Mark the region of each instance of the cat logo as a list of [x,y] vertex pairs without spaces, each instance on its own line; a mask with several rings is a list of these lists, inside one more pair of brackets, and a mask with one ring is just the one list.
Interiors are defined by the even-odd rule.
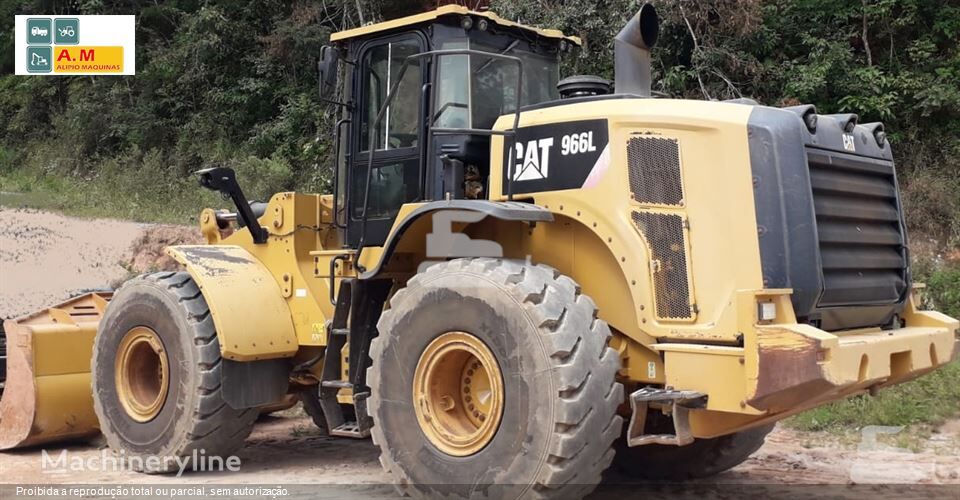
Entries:
[[853,135],[844,133],[842,137],[844,149],[848,151],[856,151],[855,146],[855,139]]
[[[554,143],[553,137],[549,137],[541,139],[528,141],[525,147],[523,143],[519,143],[515,145],[516,151],[516,161],[514,167],[515,168],[513,181],[521,181],[547,179],[549,172],[550,149]],[[517,169],[517,165],[523,166]]]

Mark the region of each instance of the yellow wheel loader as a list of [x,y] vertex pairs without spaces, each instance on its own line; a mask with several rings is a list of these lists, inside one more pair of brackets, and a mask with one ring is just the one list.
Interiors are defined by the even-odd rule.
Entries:
[[[343,113],[334,130],[336,165],[332,195],[278,193],[267,203],[248,203],[231,168],[201,170],[200,184],[234,200],[236,212],[203,210],[199,224],[208,244],[167,248],[184,271],[145,275],[127,282],[111,297],[94,295],[7,324],[10,374],[0,416],[5,448],[102,431],[111,447],[130,457],[184,457],[201,448],[208,455],[227,455],[243,445],[259,409],[298,393],[314,419],[334,436],[372,438],[402,492],[420,496],[571,497],[589,493],[611,463],[634,477],[686,478],[710,475],[735,466],[759,447],[775,421],[817,405],[910,380],[955,359],[960,323],[942,314],[923,310],[910,274],[907,242],[891,149],[880,123],[859,124],[856,115],[819,115],[812,105],[777,109],[750,101],[708,102],[651,97],[649,60],[659,27],[655,10],[646,4],[617,35],[614,83],[590,75],[559,79],[559,60],[581,40],[456,6],[334,34],[319,59],[324,97]],[[143,470],[164,473],[171,463],[160,459]]]

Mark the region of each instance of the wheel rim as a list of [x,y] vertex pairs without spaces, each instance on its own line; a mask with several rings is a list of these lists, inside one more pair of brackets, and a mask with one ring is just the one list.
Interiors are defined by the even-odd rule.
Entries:
[[445,333],[430,343],[421,356],[414,373],[413,398],[416,415],[421,429],[432,444],[445,453],[455,456],[467,456],[478,452],[488,444],[496,433],[503,414],[503,382],[499,365],[489,348],[478,338],[468,333],[458,331]]
[[166,398],[169,381],[169,375],[167,357],[159,336],[149,327],[138,326],[128,331],[121,341],[115,362],[115,379],[119,401],[127,414],[137,422],[148,422],[157,416],[162,408]]

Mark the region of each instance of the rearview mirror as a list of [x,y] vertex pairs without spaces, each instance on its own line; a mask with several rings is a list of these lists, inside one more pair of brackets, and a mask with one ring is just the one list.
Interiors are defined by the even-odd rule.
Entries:
[[318,64],[319,70],[321,96],[327,87],[334,87],[336,84],[338,73],[340,57],[339,51],[335,48],[331,46],[323,46],[321,50],[320,59]]

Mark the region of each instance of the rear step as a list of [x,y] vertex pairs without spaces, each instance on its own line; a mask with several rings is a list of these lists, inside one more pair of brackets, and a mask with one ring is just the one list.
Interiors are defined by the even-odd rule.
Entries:
[[[366,401],[370,393],[355,393],[353,396],[354,412],[356,420],[344,420],[342,409],[339,414],[340,423],[332,422],[330,417],[327,418],[331,436],[354,438],[355,439],[363,439],[370,436],[370,429],[372,426],[372,420],[368,415]],[[347,388],[353,390],[353,385],[349,383]]]
[[334,429],[330,430],[330,436],[345,437],[359,439],[369,437],[370,433],[369,428],[363,429],[357,422],[347,421]]
[[[627,442],[630,447],[652,444],[683,446],[692,443],[694,439],[691,433],[689,423],[689,409],[694,408],[705,408],[707,399],[705,394],[693,391],[681,391],[668,388],[664,389],[645,387],[631,393],[630,398],[632,414],[628,427]],[[669,408],[674,425],[675,434],[645,434],[646,418],[650,407],[655,408]]]

